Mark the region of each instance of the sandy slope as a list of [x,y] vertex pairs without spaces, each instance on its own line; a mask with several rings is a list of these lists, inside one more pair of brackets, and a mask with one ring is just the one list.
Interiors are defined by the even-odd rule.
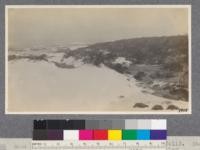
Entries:
[[[80,67],[72,69],[58,68],[54,64],[42,61],[35,62],[24,60],[19,60],[15,61],[9,62],[9,71],[8,82],[9,90],[8,111],[38,111],[42,112],[59,111],[108,111],[131,111],[138,110],[140,111],[149,110],[156,104],[160,104],[166,108],[168,104],[174,104],[182,108],[188,108],[188,102],[175,101],[159,97],[146,93],[141,93],[142,89],[136,85],[136,81],[132,78],[129,82],[126,76],[106,67],[107,66],[96,67],[92,65],[83,65]],[[149,105],[149,108],[141,109],[136,109],[132,107],[136,102],[141,102]]]

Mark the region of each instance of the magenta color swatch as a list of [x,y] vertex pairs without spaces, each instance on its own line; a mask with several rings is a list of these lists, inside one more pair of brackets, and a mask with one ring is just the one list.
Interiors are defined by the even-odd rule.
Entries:
[[79,140],[93,140],[93,130],[79,130]]

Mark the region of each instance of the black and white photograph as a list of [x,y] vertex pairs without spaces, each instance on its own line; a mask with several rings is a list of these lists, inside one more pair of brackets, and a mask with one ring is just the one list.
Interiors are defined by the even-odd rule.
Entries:
[[11,114],[110,114],[186,114],[191,113],[191,11],[190,5],[81,5],[61,5],[32,5],[19,6],[10,5],[6,7],[6,46],[5,50],[6,72],[6,98],[5,102],[6,108],[6,113]]

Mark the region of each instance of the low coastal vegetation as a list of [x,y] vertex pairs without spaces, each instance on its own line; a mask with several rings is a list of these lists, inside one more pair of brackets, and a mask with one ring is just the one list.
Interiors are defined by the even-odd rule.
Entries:
[[46,54],[36,55],[29,55],[25,56],[27,55],[23,56],[21,55],[17,55],[11,54],[13,55],[9,55],[8,58],[9,61],[15,60],[26,59],[34,61],[48,61],[48,56]]
[[[126,39],[117,41],[101,43],[94,44],[87,47],[77,49],[77,50],[66,53],[64,57],[66,58],[70,56],[76,57],[76,59],[83,59],[84,62],[99,66],[103,64],[110,68],[115,70],[120,73],[130,75],[136,79],[140,83],[139,86],[150,89],[154,91],[152,94],[170,99],[188,101],[188,36],[184,35],[180,36],[174,36],[152,37],[142,38]],[[124,61],[117,63],[114,61],[119,58],[124,58]],[[126,63],[129,62],[129,64]]]

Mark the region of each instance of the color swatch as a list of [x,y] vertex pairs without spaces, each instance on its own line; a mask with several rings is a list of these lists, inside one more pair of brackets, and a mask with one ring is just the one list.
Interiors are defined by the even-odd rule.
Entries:
[[150,140],[150,130],[137,130],[137,140]]
[[167,131],[165,130],[151,130],[150,133],[150,137],[151,135],[150,139],[153,140],[162,140],[166,139],[167,135]]
[[63,131],[64,133],[64,138],[62,139],[67,140],[79,140],[79,130],[65,130]]
[[130,130],[122,130],[122,139],[125,140],[136,140],[137,138],[137,130],[132,130],[128,129]]
[[94,140],[107,140],[108,138],[108,130],[94,130],[93,132],[93,136]]
[[63,130],[48,130],[47,133],[47,140],[63,140]]
[[122,140],[122,130],[108,130],[108,140]]
[[34,123],[33,136],[33,140],[117,140],[166,140],[167,136],[167,127],[166,120],[157,120],[137,119],[139,120],[133,119],[126,120],[35,120]]
[[79,140],[93,140],[93,130],[80,130],[79,133]]

